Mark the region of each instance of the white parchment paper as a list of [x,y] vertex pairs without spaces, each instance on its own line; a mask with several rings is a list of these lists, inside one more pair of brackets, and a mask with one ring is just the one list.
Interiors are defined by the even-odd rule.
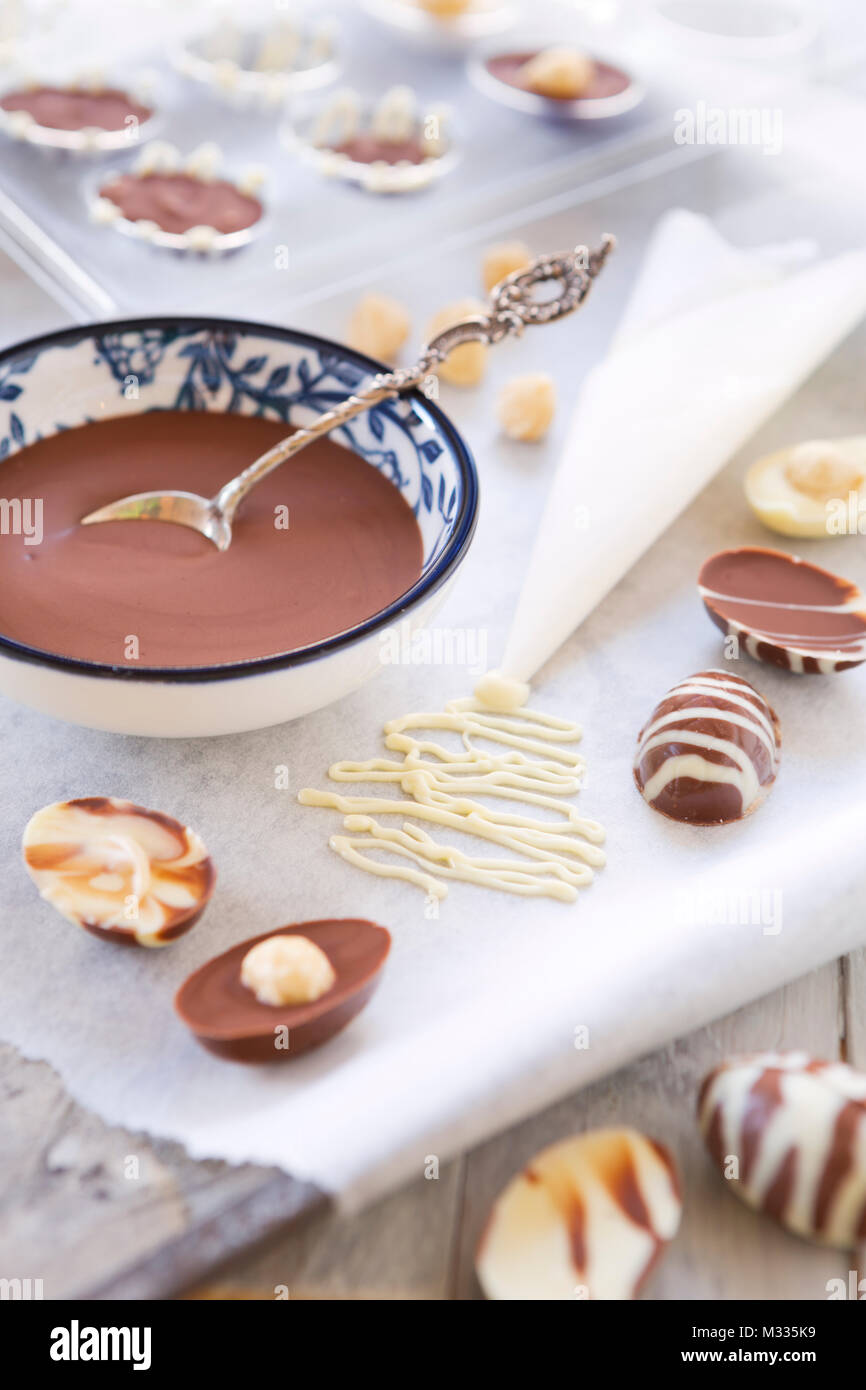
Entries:
[[[728,543],[774,543],[745,509],[739,477],[757,448],[818,433],[853,433],[846,403],[866,364],[866,337],[857,332],[646,554],[547,664],[536,683],[535,705],[583,722],[589,772],[580,808],[608,826],[609,864],[575,906],[511,898],[456,884],[433,919],[416,889],[363,875],[334,857],[326,844],[340,817],[296,804],[293,793],[303,785],[326,785],[326,768],[335,758],[378,755],[384,719],[468,692],[479,671],[439,665],[393,667],[355,696],[292,725],[228,739],[155,743],[66,727],[3,701],[0,707],[4,776],[0,1032],[30,1056],[49,1059],[75,1097],[107,1119],[181,1140],[194,1155],[276,1163],[341,1195],[350,1206],[421,1170],[427,1154],[446,1155],[663,1042],[849,949],[866,937],[863,903],[866,760],[863,669],[835,677],[796,677],[744,660],[738,669],[768,697],[781,718],[784,744],[780,778],[765,806],[748,822],[709,830],[676,826],[649,811],[632,786],[634,736],[659,697],[681,676],[722,662],[721,640],[698,600],[693,578],[706,555]],[[239,940],[290,921],[325,916],[368,915],[391,928],[395,944],[380,990],[352,1026],[324,1049],[287,1066],[252,1069],[229,1066],[201,1050],[172,1013],[172,993],[193,967]],[[72,928],[38,899],[19,861],[19,835],[32,810],[55,799],[101,793],[131,798],[183,818],[201,833],[219,866],[218,893],[196,930],[163,952],[114,949]],[[501,654],[554,461],[553,450],[536,452],[473,435],[484,487],[482,518],[472,554],[436,625],[467,634],[489,666]],[[800,545],[801,552],[866,585],[862,537]],[[276,789],[286,767],[290,790]]]

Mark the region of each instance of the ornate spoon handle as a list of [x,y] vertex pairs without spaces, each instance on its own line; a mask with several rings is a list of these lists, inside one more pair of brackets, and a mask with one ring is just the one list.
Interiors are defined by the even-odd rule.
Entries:
[[[613,236],[605,235],[596,251],[581,245],[570,252],[539,257],[524,269],[511,274],[492,289],[488,313],[463,320],[432,338],[413,367],[378,374],[365,386],[271,449],[221,489],[213,501],[230,524],[237,508],[255,484],[304,447],[387,398],[392,398],[421,384],[456,346],[474,340],[493,345],[510,336],[519,336],[527,325],[554,322],[579,308],[614,245]],[[548,282],[554,282],[557,292],[547,299],[534,297],[533,289]]]

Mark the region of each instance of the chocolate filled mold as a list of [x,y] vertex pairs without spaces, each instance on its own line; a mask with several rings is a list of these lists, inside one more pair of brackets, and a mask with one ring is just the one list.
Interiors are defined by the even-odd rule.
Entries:
[[247,244],[260,229],[265,210],[260,195],[266,172],[254,165],[235,177],[221,176],[223,154],[215,144],[203,144],[186,157],[174,146],[154,141],[143,149],[132,171],[104,177],[88,189],[90,220],[154,245],[178,251],[214,253],[229,251]]
[[163,946],[189,930],[201,916],[214,889],[215,868],[198,834],[172,817],[117,798],[96,796],[55,803],[36,812],[25,827],[22,844],[25,867],[43,897],[67,920],[97,936],[123,944],[151,947]]
[[228,17],[199,37],[175,49],[171,55],[174,66],[184,77],[206,88],[231,105],[272,110],[281,107],[293,93],[327,85],[335,79],[339,70],[337,26],[328,18],[307,20],[287,12],[270,16],[268,22],[258,24]]
[[0,131],[10,137],[27,143],[87,155],[131,149],[154,133],[158,121],[153,92],[153,83],[148,74],[141,74],[127,82],[99,75],[69,81],[31,78],[7,79],[0,90]]
[[300,111],[281,132],[285,146],[326,176],[353,183],[372,193],[400,193],[421,189],[453,168],[458,157],[450,127],[450,113],[442,106],[423,106],[409,86],[394,86],[372,107],[353,89],[341,90],[319,109]]
[[644,100],[644,87],[629,73],[614,63],[561,45],[546,46],[524,44],[491,51],[470,60],[469,74],[475,85],[485,96],[530,115],[556,119],[582,121],[614,117],[628,112]]

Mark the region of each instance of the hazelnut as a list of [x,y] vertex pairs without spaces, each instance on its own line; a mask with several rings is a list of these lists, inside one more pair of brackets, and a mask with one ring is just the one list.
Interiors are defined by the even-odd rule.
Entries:
[[548,375],[541,373],[532,373],[509,380],[501,391],[498,407],[498,417],[504,433],[512,439],[528,442],[538,441],[545,435],[552,421],[556,405],[556,392],[554,382]]
[[439,18],[451,18],[458,17],[468,11],[472,6],[474,0],[416,0],[418,7]]
[[498,243],[489,247],[485,254],[482,265],[482,275],[484,287],[488,292],[508,275],[527,266],[533,258],[529,248],[523,241],[514,241]]
[[494,1205],[476,1257],[476,1271],[487,1298],[495,1300],[634,1299],[661,1249],[675,1236],[682,1213],[676,1168],[665,1148],[632,1128],[594,1130],[556,1143],[532,1158],[526,1168],[508,1184]]
[[350,318],[347,333],[347,341],[349,346],[372,357],[389,362],[393,361],[409,335],[410,319],[407,311],[398,300],[381,294],[367,293],[357,302]]
[[590,58],[578,50],[564,46],[545,48],[520,67],[519,74],[523,85],[541,95],[561,99],[577,99],[587,90],[594,76],[595,64]]
[[328,992],[335,984],[336,974],[326,953],[311,940],[301,935],[289,934],[268,937],[251,948],[243,958],[241,966],[241,982],[254,993],[259,1002],[271,1005],[294,1005],[312,1002]]
[[784,470],[785,476],[794,488],[820,501],[847,496],[848,491],[856,491],[864,481],[863,474],[830,441],[802,444],[794,450]]
[[[482,342],[469,342],[456,347],[435,370],[442,379],[454,385],[469,386],[478,384],[484,375],[487,357],[487,348]],[[487,309],[484,304],[474,298],[466,298],[443,307],[430,321],[427,334],[428,340],[464,319],[479,315],[486,315]]]

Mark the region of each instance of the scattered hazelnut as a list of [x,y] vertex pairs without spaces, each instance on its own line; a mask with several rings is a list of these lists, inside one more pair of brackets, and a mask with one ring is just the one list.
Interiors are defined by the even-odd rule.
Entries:
[[[469,342],[456,347],[435,371],[444,380],[454,385],[469,386],[478,384],[484,375],[487,357],[487,348],[482,342]],[[487,309],[483,303],[472,298],[466,298],[444,307],[430,321],[427,334],[428,340],[463,319],[478,315],[486,315]]]
[[577,99],[587,90],[594,76],[595,64],[589,57],[577,50],[566,46],[545,48],[521,66],[519,73],[522,84],[540,95],[561,99]]
[[504,433],[512,439],[527,442],[534,442],[543,438],[550,426],[555,412],[556,402],[556,392],[554,382],[548,375],[541,373],[531,373],[520,377],[513,378],[505,384],[499,398],[498,417]]
[[241,982],[255,994],[260,1003],[272,1005],[293,1005],[311,1002],[319,998],[334,986],[336,975],[329,959],[323,950],[308,938],[293,934],[282,936],[270,936],[251,948],[244,957],[241,966]]
[[349,320],[347,338],[349,346],[372,357],[392,363],[409,335],[410,321],[407,311],[398,300],[381,294],[367,293],[358,301]]
[[506,1186],[494,1205],[476,1257],[477,1274],[488,1300],[627,1300],[635,1297],[662,1248],[676,1235],[682,1213],[676,1169],[668,1152],[659,1144],[632,1128],[594,1130],[556,1143],[540,1153]]
[[488,292],[508,275],[527,266],[532,261],[532,254],[528,246],[523,241],[514,241],[498,243],[489,247],[484,257],[482,267],[483,285]]

